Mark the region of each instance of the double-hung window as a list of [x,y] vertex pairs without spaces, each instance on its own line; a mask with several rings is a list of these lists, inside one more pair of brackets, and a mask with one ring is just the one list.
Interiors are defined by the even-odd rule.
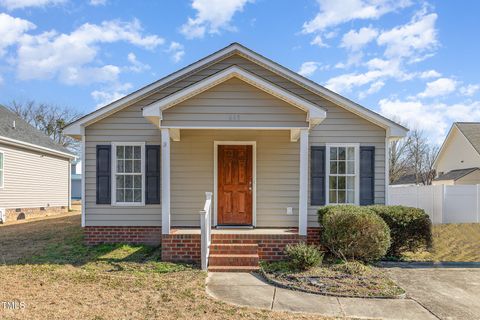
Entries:
[[4,153],[0,151],[0,188],[3,188],[4,186],[4,164],[5,162],[4,157]]
[[327,177],[326,182],[326,204],[359,204],[359,146],[355,144],[343,144],[341,145],[327,145],[326,154],[327,165],[326,166],[326,173]]
[[113,143],[113,151],[112,164],[113,172],[113,182],[112,184],[113,204],[118,205],[144,205],[145,201],[144,197],[145,179],[144,165],[145,143]]

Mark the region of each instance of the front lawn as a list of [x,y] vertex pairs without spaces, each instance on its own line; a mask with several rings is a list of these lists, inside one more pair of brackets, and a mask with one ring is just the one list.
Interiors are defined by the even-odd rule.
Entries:
[[480,223],[471,223],[469,224],[449,224],[433,225],[433,247],[428,251],[422,251],[414,253],[406,253],[403,258],[406,260],[419,261],[447,261],[470,262],[480,262]]
[[[9,225],[0,225],[0,319],[213,319],[324,319],[317,316],[265,311],[232,306],[213,299],[205,293],[205,273],[193,266],[163,262],[159,261],[160,250],[155,247],[122,245],[104,245],[92,247],[82,245],[82,230],[80,226],[80,215],[71,215]],[[4,308],[3,302],[17,302],[17,309]]]
[[404,290],[398,286],[390,279],[380,269],[357,262],[351,262],[335,264],[325,264],[310,268],[306,271],[297,271],[289,261],[278,261],[280,262],[262,263],[261,265],[265,277],[275,284],[289,288],[315,293],[338,296],[367,297],[388,297],[395,298],[405,294]]

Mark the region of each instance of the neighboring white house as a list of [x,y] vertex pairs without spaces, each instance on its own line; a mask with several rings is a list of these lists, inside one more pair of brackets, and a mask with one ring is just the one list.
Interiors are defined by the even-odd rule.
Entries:
[[68,211],[70,204],[70,161],[76,157],[67,149],[54,143],[50,138],[30,125],[8,109],[0,105],[0,220],[5,221],[24,219],[31,217],[48,215]]
[[[167,260],[200,260],[200,226],[208,236],[211,222],[214,228],[229,227],[221,233],[212,235],[212,242],[224,238],[250,239],[253,252],[263,259],[279,259],[286,244],[306,238],[311,242],[318,241],[317,209],[323,205],[348,203],[357,205],[384,204],[387,196],[388,166],[386,149],[391,140],[406,136],[407,129],[386,118],[339,95],[239,44],[234,43],[178,71],[85,116],[67,126],[63,132],[83,141],[82,156],[84,172],[82,219],[87,243],[118,242],[135,242],[162,243],[162,259]],[[211,202],[212,218],[201,221],[199,211],[207,212]],[[213,192],[213,201],[205,200],[205,192]],[[221,263],[216,255],[214,263]]]
[[434,167],[437,173],[437,175],[432,184],[435,185],[443,184],[448,185],[467,185],[480,184],[480,123],[476,122],[455,122],[452,126],[440,150],[434,163]]
[[78,200],[82,198],[82,172],[81,167],[82,169],[82,164],[81,160],[77,159],[71,162],[71,199],[74,200]]

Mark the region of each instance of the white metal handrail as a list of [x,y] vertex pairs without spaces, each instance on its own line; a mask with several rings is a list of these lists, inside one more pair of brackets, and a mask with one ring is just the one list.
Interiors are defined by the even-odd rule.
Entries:
[[211,209],[212,201],[212,192],[206,192],[206,199],[204,207],[200,212],[201,238],[201,268],[206,271],[208,267],[209,248],[211,241],[211,217],[212,207]]

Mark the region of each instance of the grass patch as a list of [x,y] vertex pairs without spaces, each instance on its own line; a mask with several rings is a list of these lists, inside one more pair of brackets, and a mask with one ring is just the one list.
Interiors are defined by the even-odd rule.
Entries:
[[262,262],[261,266],[267,278],[288,287],[306,291],[324,294],[360,297],[396,297],[399,295],[404,294],[404,290],[397,285],[381,270],[377,268],[357,262],[350,262],[338,264],[326,264],[312,268],[306,271],[300,271],[296,269],[287,261],[281,261],[277,262]]
[[63,217],[0,226],[0,301],[20,301],[26,304],[25,310],[7,310],[0,307],[0,319],[209,319],[263,319],[267,320],[294,319],[329,319],[316,316],[250,309],[232,306],[210,298],[205,291],[205,273],[192,266],[160,261],[161,252],[159,248],[146,246],[116,245],[84,246],[82,242],[83,237],[79,215],[71,215]]
[[480,224],[476,223],[469,224],[449,224],[433,225],[433,243],[432,248],[428,251],[425,250],[413,253],[411,252],[405,253],[402,258],[405,260],[414,261],[446,261],[471,262],[480,261]]

